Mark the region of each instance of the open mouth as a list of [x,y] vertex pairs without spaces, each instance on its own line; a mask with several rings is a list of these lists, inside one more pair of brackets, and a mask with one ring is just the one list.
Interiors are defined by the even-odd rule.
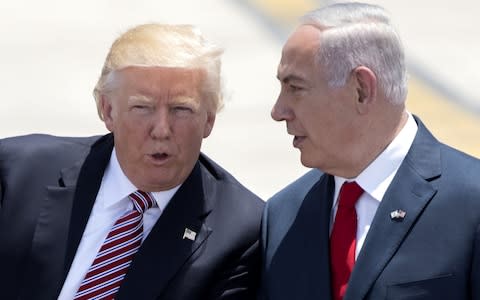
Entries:
[[293,142],[293,146],[296,147],[298,147],[300,144],[305,138],[305,136],[294,136]]
[[154,161],[158,161],[159,162],[164,161],[169,158],[169,155],[166,153],[153,153],[155,154],[151,154],[151,158],[152,157]]

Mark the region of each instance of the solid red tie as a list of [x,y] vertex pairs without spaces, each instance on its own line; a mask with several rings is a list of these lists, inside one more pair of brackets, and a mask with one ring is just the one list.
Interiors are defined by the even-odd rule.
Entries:
[[74,300],[85,300],[90,299],[101,300],[107,300],[114,299],[133,259],[141,244],[143,237],[143,213],[148,209],[156,205],[152,195],[141,191],[137,191],[129,195],[135,209],[128,212],[117,220],[108,234],[81,284],[81,285],[75,296]]
[[355,204],[363,192],[363,189],[355,182],[345,182],[342,186],[339,195],[338,206],[332,232],[330,238],[330,253],[332,290],[333,300],[342,300],[347,288],[349,278],[355,262],[356,237],[357,225],[357,217],[355,208]]

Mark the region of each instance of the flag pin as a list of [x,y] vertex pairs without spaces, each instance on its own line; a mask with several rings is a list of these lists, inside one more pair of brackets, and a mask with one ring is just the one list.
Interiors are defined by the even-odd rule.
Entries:
[[400,209],[396,210],[395,210],[390,213],[390,216],[392,220],[400,221],[404,219],[406,215],[406,212]]
[[183,235],[183,239],[188,239],[194,241],[196,237],[196,232],[188,228],[185,228],[184,234]]

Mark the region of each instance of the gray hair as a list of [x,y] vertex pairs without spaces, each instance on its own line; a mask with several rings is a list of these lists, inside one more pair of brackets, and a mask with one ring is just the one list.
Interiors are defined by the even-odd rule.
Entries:
[[404,103],[407,93],[407,78],[404,51],[399,35],[392,24],[386,11],[381,6],[359,3],[337,3],[308,13],[300,19],[302,24],[315,26],[321,30],[321,43],[319,47],[317,58],[320,65],[325,68],[330,87],[340,87],[344,85],[351,71],[356,67],[365,66],[374,72],[377,77],[379,86],[388,100],[395,104]]
[[97,105],[97,110],[101,119],[103,120],[100,104],[101,95],[107,93],[114,88],[115,71],[130,66],[154,66],[188,68],[198,68],[206,71],[206,78],[203,85],[202,92],[212,111],[219,111],[223,105],[223,91],[221,79],[221,56],[224,50],[207,41],[202,34],[196,27],[189,25],[145,24],[130,29],[114,41],[107,56],[99,79],[94,91],[94,95]]

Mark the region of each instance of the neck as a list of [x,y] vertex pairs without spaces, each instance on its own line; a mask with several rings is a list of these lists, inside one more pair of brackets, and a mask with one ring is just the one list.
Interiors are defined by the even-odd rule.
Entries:
[[363,134],[359,134],[360,137],[356,146],[352,148],[356,152],[352,154],[351,168],[341,174],[334,174],[346,178],[355,178],[373,162],[388,146],[395,138],[404,127],[408,119],[408,115],[405,109],[403,109],[395,114],[381,114],[382,118],[377,118],[371,122],[371,126],[366,126]]

